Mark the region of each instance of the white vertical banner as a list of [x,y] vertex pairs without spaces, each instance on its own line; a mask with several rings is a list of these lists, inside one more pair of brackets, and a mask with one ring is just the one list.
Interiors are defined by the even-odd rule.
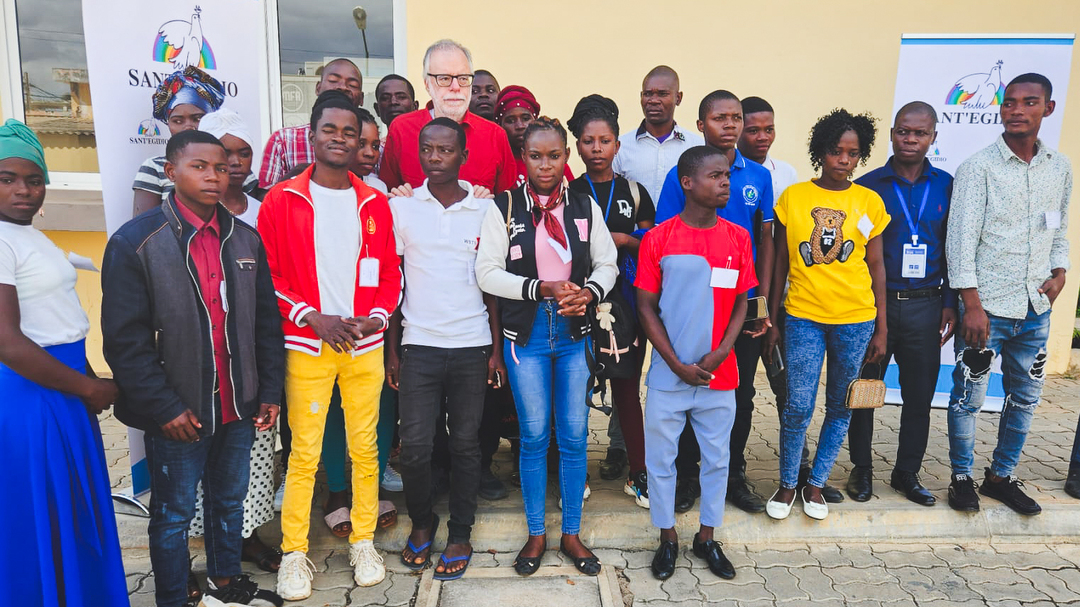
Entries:
[[[1042,121],[1039,138],[1055,150],[1059,146],[1066,103],[1075,34],[903,34],[901,42],[893,111],[912,101],[923,101],[933,106],[938,114],[938,136],[927,157],[936,166],[953,174],[964,160],[993,142],[1003,131],[1000,111],[1006,85],[1018,75],[1033,72],[1046,76],[1053,85],[1053,97],[1057,105],[1054,113]],[[933,407],[947,407],[956,357],[951,340],[941,350],[941,365]],[[984,410],[998,411],[1002,408],[1004,393],[999,359],[995,359]],[[894,362],[886,371],[887,402],[901,404],[897,368]]]
[[[163,2],[143,0],[82,0],[86,50],[107,230],[110,234],[131,218],[133,207],[132,185],[138,168],[146,159],[162,155],[169,135],[167,125],[153,118],[152,94],[169,74],[194,64],[222,83],[226,106],[243,116],[257,145],[266,139],[260,129],[270,123],[263,82],[268,82],[267,64],[262,55],[266,47],[266,5],[259,0],[230,0]],[[141,431],[129,431],[134,494],[140,494],[149,488]],[[256,175],[262,148],[254,150]]]

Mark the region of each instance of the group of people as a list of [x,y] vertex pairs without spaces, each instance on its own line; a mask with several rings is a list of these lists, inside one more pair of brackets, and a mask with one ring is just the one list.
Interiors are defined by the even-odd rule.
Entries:
[[[478,498],[501,499],[509,492],[490,467],[502,437],[511,439],[529,534],[512,567],[521,575],[536,573],[547,545],[546,502],[549,469],[556,470],[561,522],[560,550],[584,574],[597,576],[603,565],[581,539],[592,379],[597,353],[627,357],[633,370],[611,380],[610,447],[598,471],[649,511],[660,538],[651,569],[660,580],[672,576],[679,553],[675,516],[702,501],[692,552],[724,580],[737,574],[715,537],[726,504],[784,520],[798,498],[807,517],[823,519],[844,494],[826,484],[846,435],[853,465],[845,492],[857,502],[872,497],[873,412],[846,407],[848,384],[896,359],[903,400],[899,445],[890,485],[913,502],[932,507],[937,499],[919,481],[942,345],[955,338],[957,361],[948,417],[952,477],[947,503],[959,511],[978,511],[980,493],[1029,516],[1040,511],[1014,474],[1043,383],[1050,308],[1063,287],[1068,266],[1067,219],[1072,176],[1069,160],[1037,138],[1041,121],[1055,110],[1050,81],[1035,73],[1017,76],[1003,92],[1001,137],[962,165],[954,178],[925,159],[936,136],[936,111],[920,100],[901,107],[889,131],[894,153],[884,165],[852,181],[878,139],[875,118],[836,108],[811,128],[808,150],[816,178],[799,183],[794,168],[769,154],[776,135],[774,110],[766,100],[717,89],[700,100],[696,133],[673,120],[682,96],[676,71],[659,65],[641,83],[641,126],[620,134],[618,106],[598,93],[581,98],[566,124],[546,116],[525,86],[502,86],[458,43],[442,39],[423,58],[424,85],[432,101],[421,109],[408,79],[387,75],[375,90],[378,121],[364,109],[361,72],[346,59],[323,66],[309,124],[279,130],[267,141],[258,178],[250,170],[257,147],[241,116],[224,106],[219,82],[192,66],[169,77],[154,96],[154,112],[171,130],[165,154],[143,163],[134,182],[134,218],[110,236],[103,263],[101,328],[112,379],[98,379],[85,363],[87,320],[74,290],[75,269],[30,220],[43,204],[48,175],[41,146],[30,129],[11,119],[0,130],[0,385],[12,404],[0,412],[5,456],[28,494],[3,503],[21,548],[4,559],[7,584],[26,605],[128,605],[97,415],[112,405],[121,422],[144,431],[151,488],[150,551],[158,607],[195,606],[204,595],[225,603],[278,605],[310,596],[317,569],[306,556],[316,473],[322,461],[329,487],[324,519],[336,536],[347,537],[356,584],[375,586],[386,574],[373,534],[397,520],[393,502],[379,500],[394,442],[411,530],[399,560],[412,571],[432,566],[436,495],[449,491],[448,541],[434,564],[435,579],[456,580],[468,570]],[[759,359],[764,363],[780,416],[779,489],[766,501],[746,481],[746,461]],[[1000,358],[1006,394],[995,452],[981,485],[973,478],[975,425],[995,358]],[[282,445],[281,552],[260,542],[255,529],[274,517],[276,429]],[[806,438],[827,353],[825,416],[812,461]],[[187,540],[195,532],[206,537],[206,588],[191,571]],[[240,569],[243,558],[278,574],[275,590],[261,588]],[[1065,491],[1080,498],[1080,426]],[[575,179],[568,167],[571,134],[586,171]],[[647,341],[653,345],[644,404],[639,391]],[[630,327],[631,340],[621,349],[611,323]],[[598,325],[611,330],[612,342],[593,342]]]

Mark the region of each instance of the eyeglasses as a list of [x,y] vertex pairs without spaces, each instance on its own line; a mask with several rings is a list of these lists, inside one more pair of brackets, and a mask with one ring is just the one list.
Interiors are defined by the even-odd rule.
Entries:
[[469,87],[474,79],[474,74],[460,74],[456,75],[446,74],[428,74],[428,76],[433,78],[438,86],[443,87],[449,87],[455,79],[456,79],[460,87]]

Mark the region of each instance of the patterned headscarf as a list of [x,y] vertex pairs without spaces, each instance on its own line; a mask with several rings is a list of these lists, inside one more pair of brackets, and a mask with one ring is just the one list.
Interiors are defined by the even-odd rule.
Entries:
[[495,105],[494,115],[496,122],[500,121],[503,115],[510,109],[521,107],[529,110],[535,118],[540,115],[540,106],[534,95],[527,88],[517,85],[511,85],[501,89]]
[[220,108],[224,100],[224,92],[221,83],[195,66],[187,66],[184,70],[175,72],[166,78],[152,96],[154,118],[166,123],[173,108],[181,104],[193,104],[208,113],[213,112]]
[[22,122],[9,118],[0,128],[0,160],[11,158],[19,158],[31,161],[39,166],[43,171],[45,183],[49,183],[48,171],[46,166],[43,148],[35,133]]

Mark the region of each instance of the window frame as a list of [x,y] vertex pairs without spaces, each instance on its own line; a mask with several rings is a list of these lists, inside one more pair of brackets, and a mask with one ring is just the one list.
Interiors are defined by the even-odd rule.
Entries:
[[[282,114],[280,61],[280,42],[278,22],[279,0],[267,0],[264,4],[264,18],[260,25],[260,32],[266,42],[266,48],[257,67],[259,71],[260,97],[261,106],[269,110],[261,113],[260,122],[261,131],[268,138],[271,133],[281,128],[283,123]],[[8,118],[24,119],[25,111],[22,94],[20,43],[16,13],[15,0],[0,0],[0,33],[4,37],[0,45],[0,113],[4,120]],[[392,0],[394,39],[394,68],[396,73],[407,75],[408,62],[406,37],[407,25],[405,17],[407,0]],[[50,171],[51,188],[78,190],[101,191],[101,173]]]

